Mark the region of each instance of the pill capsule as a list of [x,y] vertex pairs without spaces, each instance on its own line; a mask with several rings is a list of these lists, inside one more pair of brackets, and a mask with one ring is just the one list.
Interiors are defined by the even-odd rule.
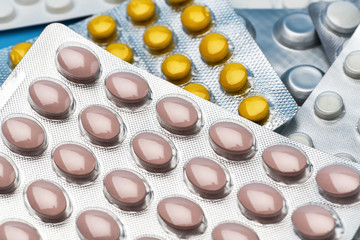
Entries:
[[360,177],[358,172],[354,169],[344,165],[336,164],[334,165],[326,166],[319,171],[316,176],[316,180],[319,187],[325,194],[337,198],[345,198],[353,196],[359,193],[360,183]]
[[12,65],[13,68],[16,67],[21,60],[33,44],[27,42],[23,42],[15,45],[11,50],[9,55]]
[[3,171],[0,171],[0,193],[7,193],[11,192],[15,190],[19,183],[18,169],[17,168],[13,162],[6,157],[0,155],[0,169]]
[[221,71],[219,80],[221,85],[226,91],[231,92],[235,92],[241,90],[245,85],[247,81],[247,77],[248,77],[246,68],[241,64],[239,63],[230,63],[225,66]]
[[41,115],[50,118],[59,119],[63,119],[69,116],[74,107],[74,103],[72,95],[69,89],[61,84],[51,80],[44,79],[42,80],[38,80],[32,83],[29,88],[29,102],[32,108]]
[[27,186],[25,190],[25,195],[28,206],[30,208],[45,222],[60,222],[64,220],[70,216],[71,212],[71,204],[69,199],[65,191],[57,185],[49,181],[43,180],[36,180]]
[[172,33],[170,29],[165,26],[160,25],[156,25],[151,27],[146,30],[143,36],[144,43],[147,45],[149,49],[154,50],[161,50],[165,49],[170,46],[173,40]]
[[203,211],[199,205],[192,201],[182,197],[169,197],[160,201],[157,207],[157,211],[162,221],[169,226],[177,230],[193,230],[199,228],[203,222],[205,218]]
[[292,215],[291,219],[296,231],[302,236],[302,238],[313,240],[327,239],[331,239],[331,237],[335,234],[335,230],[336,224],[334,218],[330,212],[326,209],[320,206],[314,205],[305,205],[295,210]]
[[269,104],[266,98],[265,98],[261,96],[252,96],[244,99],[240,104],[238,109],[239,115],[249,120],[256,122],[260,122],[266,119],[269,115]]
[[207,7],[200,5],[192,5],[186,8],[185,8],[181,15],[181,21],[183,25],[188,31],[192,32],[196,32],[201,31],[205,29],[210,25],[211,21],[211,16],[209,11]]
[[206,61],[210,63],[216,63],[221,61],[227,56],[229,51],[229,47],[228,40],[222,35],[218,33],[211,33],[207,35],[202,39],[202,40],[199,47],[200,48],[200,52],[202,56],[205,60]]
[[131,20],[138,22],[141,22],[149,20],[154,17],[155,13],[155,3],[151,0],[131,0],[128,5],[127,8],[127,13]]
[[127,45],[122,43],[112,43],[106,47],[106,51],[107,51],[121,59],[127,62],[132,63],[133,61],[133,52],[131,48]]
[[249,228],[241,224],[237,223],[224,223],[215,227],[212,232],[212,239],[215,240],[259,240],[259,238],[255,232]]
[[101,15],[94,18],[89,22],[87,27],[88,29],[89,34],[91,35],[93,39],[100,40],[108,39],[116,34],[116,23],[114,19],[110,16],[106,15]]
[[209,101],[210,99],[210,94],[207,88],[204,86],[200,84],[196,83],[190,83],[184,87],[184,91],[185,90],[194,94],[204,99]]
[[163,73],[169,80],[173,80],[174,81],[183,79],[188,76],[190,75],[191,67],[191,63],[189,59],[185,56],[180,54],[175,54],[170,56],[165,59],[161,66],[161,69]]
[[77,231],[81,239],[94,240],[106,239],[107,240],[116,240],[120,239],[124,234],[122,229],[119,225],[119,220],[104,211],[98,210],[86,210],[79,214],[76,220],[76,225]]
[[5,240],[41,240],[41,237],[39,233],[34,227],[29,224],[22,222],[14,220],[10,220],[5,222],[0,225],[0,239]]

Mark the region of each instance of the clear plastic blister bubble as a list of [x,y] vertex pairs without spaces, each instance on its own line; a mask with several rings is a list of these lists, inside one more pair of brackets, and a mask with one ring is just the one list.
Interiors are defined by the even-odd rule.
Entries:
[[14,192],[18,187],[20,183],[20,179],[18,167],[16,165],[9,157],[3,154],[0,154],[0,167],[2,171],[0,175],[0,193],[3,194],[7,193],[6,194]]
[[23,238],[31,240],[40,240],[42,239],[40,234],[36,228],[29,223],[24,221],[20,219],[8,218],[9,219],[4,219],[0,224],[0,238],[6,240],[16,239],[19,238],[19,239]]

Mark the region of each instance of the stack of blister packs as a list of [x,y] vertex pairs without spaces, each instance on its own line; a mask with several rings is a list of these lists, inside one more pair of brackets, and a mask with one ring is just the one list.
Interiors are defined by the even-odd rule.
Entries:
[[[103,0],[85,4],[83,0],[7,0],[0,3],[0,31],[13,28],[81,16],[91,13],[96,14],[66,27],[60,24],[49,24],[40,36],[0,50],[0,240],[76,240],[173,240],[177,239],[218,240],[359,240],[360,212],[360,114],[359,106],[360,72],[360,1],[265,0],[209,0]],[[32,9],[39,9],[38,17],[33,19]]]

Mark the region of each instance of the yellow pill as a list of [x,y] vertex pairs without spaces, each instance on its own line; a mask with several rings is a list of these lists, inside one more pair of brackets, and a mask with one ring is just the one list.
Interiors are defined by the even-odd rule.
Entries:
[[184,90],[186,90],[204,99],[209,101],[210,99],[210,95],[208,90],[203,85],[195,83],[193,83],[186,85],[184,88]]
[[12,64],[12,67],[16,67],[21,60],[33,44],[26,42],[21,42],[23,43],[16,44],[12,49],[10,52],[9,56]]
[[112,54],[125,61],[131,63],[133,60],[133,52],[131,48],[125,44],[121,43],[112,43],[106,47],[106,50]]
[[172,32],[167,27],[159,25],[158,25],[150,27],[146,30],[144,34],[143,39],[145,43],[150,49],[155,50],[161,50],[166,48],[169,47],[172,42]]
[[211,33],[209,34],[203,38],[200,44],[200,52],[202,56],[207,62],[214,63],[218,62],[222,60],[227,56],[229,48],[228,44],[228,40],[222,35],[218,33]]
[[116,33],[116,23],[114,19],[110,16],[106,15],[101,15],[92,19],[88,24],[88,31],[92,38],[100,40],[108,39]]
[[205,29],[210,24],[211,20],[211,16],[209,10],[205,6],[199,5],[192,5],[188,7],[182,12],[181,19],[181,21],[184,27],[189,31],[197,32]]
[[131,0],[128,5],[127,8],[127,13],[130,18],[134,21],[140,22],[150,20],[155,14],[155,3],[151,0]]
[[239,106],[238,111],[240,115],[241,116],[255,122],[259,122],[265,119],[269,114],[269,104],[267,100],[263,97],[259,96],[252,96],[245,99],[241,102]]
[[186,77],[190,74],[191,68],[191,63],[189,59],[185,56],[180,54],[175,54],[166,58],[162,64],[161,69],[164,75],[170,80],[178,80],[182,79]]
[[171,4],[179,4],[187,2],[189,0],[169,0],[167,1]]
[[230,63],[225,66],[222,70],[220,74],[220,78],[219,80],[221,85],[225,90],[229,92],[233,92],[241,90],[245,85],[247,81],[247,77],[248,77],[246,68],[241,64],[239,63]]

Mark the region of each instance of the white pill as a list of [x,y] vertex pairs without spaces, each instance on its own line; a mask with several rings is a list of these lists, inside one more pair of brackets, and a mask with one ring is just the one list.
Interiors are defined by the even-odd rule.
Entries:
[[62,13],[68,11],[72,8],[73,4],[73,1],[71,0],[46,0],[45,3],[46,3],[46,7],[49,12],[56,13]]
[[2,23],[10,21],[15,15],[15,10],[14,8],[9,2],[5,1],[1,1],[0,4],[0,22]]
[[345,34],[352,33],[360,23],[360,11],[354,3],[346,1],[339,1],[329,4],[327,9],[324,20],[326,26],[332,30],[336,32]]
[[16,2],[20,4],[27,5],[33,4],[39,1],[37,0],[16,0]]
[[266,0],[228,0],[234,9],[235,8],[258,8],[256,9],[263,8],[273,8],[272,1]]
[[300,132],[297,132],[290,134],[288,137],[293,140],[302,144],[310,147],[314,147],[313,142],[311,138],[311,137],[304,133]]
[[360,77],[360,51],[358,50],[359,51],[354,51],[348,54],[344,62],[344,70],[346,74],[347,75],[352,78],[359,79]]
[[307,8],[310,3],[310,0],[283,0],[283,7],[288,8]]
[[343,101],[340,95],[334,92],[330,91],[327,91],[322,93],[316,98],[314,107],[316,115],[321,118],[325,120],[333,120],[339,117],[342,113],[344,109],[344,106]]

